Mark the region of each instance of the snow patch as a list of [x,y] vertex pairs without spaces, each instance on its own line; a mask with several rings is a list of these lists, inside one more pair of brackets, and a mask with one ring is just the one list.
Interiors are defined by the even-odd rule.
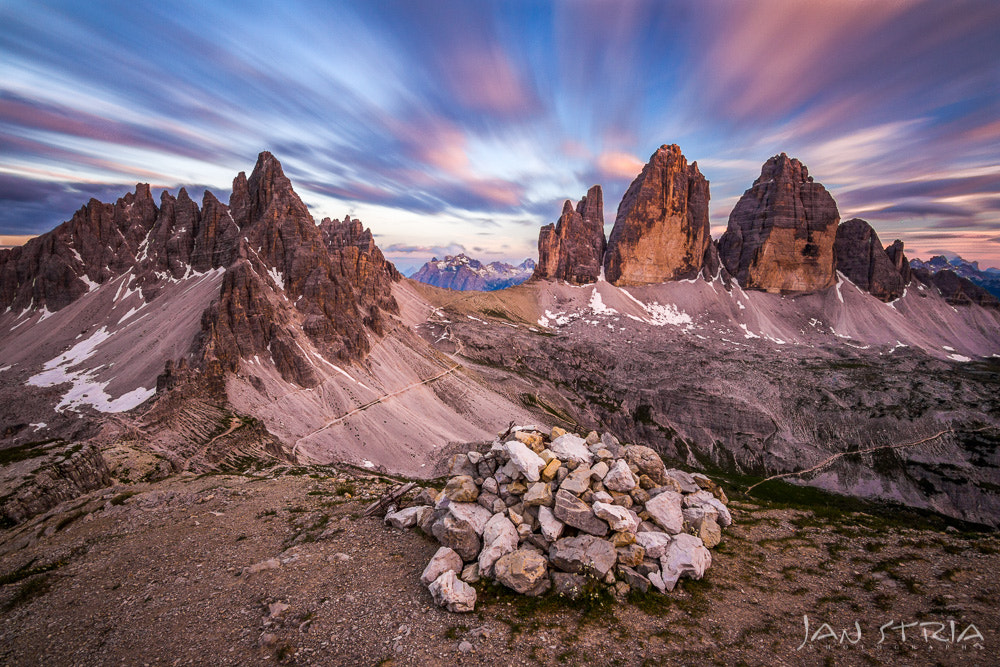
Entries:
[[361,463],[362,467],[370,469],[374,469],[375,465],[369,460],[365,459],[363,459]]
[[745,339],[760,338],[760,336],[750,331],[749,330],[747,324],[741,324],[740,326],[744,333]]
[[674,304],[661,304],[655,301],[649,304],[647,304],[637,299],[626,290],[621,288],[621,293],[641,307],[642,307],[648,316],[646,323],[656,326],[672,325],[690,328],[693,323],[692,319],[686,312],[679,310]]
[[948,355],[948,358],[954,361],[961,362],[970,362],[971,358],[960,354],[954,353]]
[[604,314],[606,315],[617,314],[616,310],[605,305],[601,296],[596,287],[591,294],[589,305],[590,309],[596,314]]

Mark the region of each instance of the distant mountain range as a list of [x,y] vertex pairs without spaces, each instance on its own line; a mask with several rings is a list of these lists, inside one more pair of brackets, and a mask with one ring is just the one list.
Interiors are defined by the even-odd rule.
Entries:
[[530,278],[535,268],[535,260],[527,259],[516,266],[500,262],[482,263],[463,254],[447,256],[442,260],[435,258],[423,265],[411,278],[420,282],[443,288],[464,291],[494,291],[518,285]]
[[924,269],[933,275],[943,270],[950,270],[960,277],[964,278],[981,287],[1000,300],[1000,269],[994,268],[981,269],[976,261],[969,261],[957,256],[950,259],[942,255],[932,257],[926,262],[916,259],[909,261],[912,269]]

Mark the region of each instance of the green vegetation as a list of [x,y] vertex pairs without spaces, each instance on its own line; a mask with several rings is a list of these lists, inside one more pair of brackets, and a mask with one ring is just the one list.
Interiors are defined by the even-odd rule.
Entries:
[[58,438],[52,438],[46,440],[34,441],[13,447],[0,450],[0,465],[5,465],[45,455],[46,451],[52,443],[62,443],[66,441]]

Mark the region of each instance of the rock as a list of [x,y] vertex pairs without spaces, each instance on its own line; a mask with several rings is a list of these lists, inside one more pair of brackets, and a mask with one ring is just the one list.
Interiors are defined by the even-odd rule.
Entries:
[[620,459],[612,465],[602,481],[603,485],[609,490],[615,492],[625,492],[629,491],[637,486],[637,482],[627,464],[624,460]]
[[551,506],[554,502],[551,485],[544,482],[536,482],[530,486],[524,495],[523,501],[526,506]]
[[574,538],[562,538],[556,541],[549,550],[549,559],[554,566],[565,572],[591,574],[599,578],[604,578],[611,570],[617,561],[617,551],[611,542],[589,535],[582,535]]
[[419,579],[423,585],[428,586],[444,573],[449,571],[458,572],[463,572],[463,561],[457,552],[450,548],[446,547],[440,547],[428,563]]
[[[635,504],[642,505],[644,506],[646,502],[650,499],[650,494],[645,490],[639,487],[630,490],[629,494]],[[642,478],[649,479],[647,476],[643,475]]]
[[576,495],[580,495],[589,489],[591,478],[591,468],[581,465],[568,475],[559,486],[560,489]]
[[637,567],[643,563],[645,556],[645,550],[640,544],[633,544],[616,548],[617,558],[618,564],[625,566]]
[[658,570],[654,571],[651,571],[647,576],[652,586],[662,593],[666,592],[666,586],[659,571]]
[[519,593],[531,596],[537,596],[547,591],[551,583],[548,577],[548,562],[544,556],[532,550],[521,549],[503,556],[495,563],[494,570],[496,580]]
[[439,492],[432,488],[426,487],[422,487],[413,500],[413,505],[424,505],[431,506],[435,505],[436,499],[439,493]]
[[783,154],[769,159],[763,166],[760,176],[738,201],[730,216],[727,229],[718,242],[719,256],[726,269],[743,287],[778,293],[790,293],[816,291],[832,286],[836,281],[834,246],[839,216],[836,203],[823,186],[813,180],[804,164]]
[[524,478],[531,482],[537,482],[540,478],[540,471],[545,467],[545,463],[540,456],[523,443],[516,440],[506,442],[505,447],[507,453],[510,458],[510,462]]
[[702,541],[705,546],[710,549],[718,545],[721,540],[721,530],[717,522],[711,518],[705,518],[701,523],[697,530],[697,535]]
[[896,270],[900,273],[904,286],[910,283],[911,277],[911,271],[909,262],[903,251],[904,249],[904,244],[902,240],[896,239],[893,243],[885,248],[886,253]]
[[527,484],[520,480],[516,480],[509,483],[507,489],[510,494],[516,496],[522,496],[527,490]]
[[685,493],[695,493],[700,489],[693,476],[683,471],[675,469],[665,470],[665,477],[676,482],[677,486],[676,490]]
[[706,519],[710,519],[714,521],[718,518],[718,511],[713,507],[709,505],[699,505],[697,506],[683,509],[682,512],[684,519],[691,527],[697,530],[701,527],[702,522]]
[[477,473],[475,466],[471,462],[466,454],[460,453],[450,457],[448,465],[448,476],[453,477],[462,476],[475,477]]
[[614,505],[598,502],[593,503],[593,512],[599,518],[607,521],[613,531],[619,531],[636,532],[640,522],[637,516],[626,508],[616,505]]
[[567,491],[561,489],[557,492],[554,513],[555,517],[567,524],[592,535],[603,536],[609,532],[608,525],[594,514],[591,507]]
[[416,505],[399,511],[387,514],[385,518],[385,522],[397,529],[403,529],[415,526],[419,523],[419,519],[427,513],[433,511],[432,507],[425,505]]
[[486,492],[494,495],[498,495],[499,491],[499,486],[496,479],[492,477],[488,477],[483,480],[482,488],[480,493]]
[[480,539],[474,527],[469,522],[457,518],[450,513],[447,514],[435,521],[431,527],[431,533],[442,545],[454,549],[464,561],[472,561],[476,559],[479,553],[481,545]]
[[475,502],[478,496],[479,492],[478,488],[475,483],[473,477],[466,475],[462,475],[450,478],[444,489],[444,494],[451,500],[455,502]]
[[465,566],[461,573],[460,578],[467,583],[472,584],[476,583],[482,579],[478,562],[475,562]]
[[550,432],[550,441],[558,438],[567,433],[565,429],[557,426],[553,426]]
[[462,653],[471,653],[474,649],[473,644],[467,641],[463,640],[458,645],[458,651]]
[[561,465],[561,461],[553,456],[544,467],[540,474],[541,481],[550,482],[555,478]]
[[668,533],[673,534],[680,533],[683,528],[683,519],[681,503],[682,499],[681,494],[671,491],[666,491],[648,500],[645,506],[645,511],[649,513],[651,519]]
[[682,533],[675,536],[665,554],[660,558],[662,579],[667,589],[672,591],[680,577],[687,577],[700,580],[711,564],[711,554],[699,538],[688,534]]
[[539,259],[534,271],[533,279],[564,280],[573,284],[593,283],[600,276],[606,244],[604,231],[602,191],[600,185],[594,185],[574,210],[570,201],[564,203],[562,214],[556,224],[543,225],[539,234],[538,245]]
[[696,163],[688,164],[679,147],[663,145],[657,150],[627,190],[619,206],[616,220],[609,239],[604,261],[605,274],[608,281],[617,285],[629,285],[657,283],[696,276],[701,269],[711,241],[708,216],[709,184],[699,171]]
[[453,502],[448,505],[447,510],[451,515],[460,520],[469,523],[477,535],[482,535],[484,528],[494,513],[490,510],[481,506],[477,503],[463,503]]
[[646,475],[657,485],[666,483],[666,471],[664,463],[656,451],[648,447],[639,445],[629,445],[625,447],[625,458],[628,463],[636,466],[640,474]]
[[719,525],[723,527],[728,527],[732,522],[731,514],[726,506],[710,492],[705,490],[701,490],[697,492],[683,497],[683,506],[690,508],[705,506],[713,508],[717,512]]
[[279,560],[275,558],[271,558],[260,562],[250,566],[246,571],[250,574],[255,574],[265,570],[279,569],[281,565]]
[[494,509],[497,507],[496,503],[498,503],[505,506],[499,496],[484,490],[479,493],[476,503],[494,513],[502,510]]
[[858,218],[854,218],[839,225],[836,232],[835,245],[836,269],[859,287],[884,301],[890,301],[900,297],[905,286],[903,276],[883,247],[876,232],[868,222]]
[[435,602],[440,606],[446,607],[448,611],[461,613],[474,611],[476,599],[476,590],[458,578],[455,571],[449,569],[431,583],[428,588]]
[[595,491],[592,497],[591,502],[597,502],[612,503],[614,499],[610,494],[605,491],[601,490],[602,491]]
[[587,580],[586,576],[565,572],[554,571],[551,575],[555,594],[572,600],[578,599],[583,592]]
[[621,531],[613,533],[611,540],[616,548],[628,546],[636,542],[636,535],[634,532]]
[[667,549],[673,540],[671,535],[661,532],[640,532],[636,534],[636,542],[644,548],[646,557],[658,559],[666,553]]
[[593,466],[590,470],[592,480],[597,481],[602,481],[609,472],[609,464],[604,461],[600,461]]
[[542,435],[536,432],[530,431],[516,431],[513,435],[517,441],[521,442],[534,452],[540,454],[544,448],[544,441]]
[[650,582],[647,578],[628,566],[621,566],[620,571],[623,581],[633,589],[637,590],[644,593],[647,592],[650,586]]
[[479,555],[478,562],[480,572],[489,577],[492,573],[495,562],[502,556],[517,549],[519,541],[519,534],[515,524],[502,514],[496,514],[487,523],[483,533],[483,548]]
[[549,507],[544,506],[539,508],[538,518],[542,534],[548,541],[555,541],[560,537],[564,528],[564,524],[556,518],[552,511]]
[[578,436],[571,434],[563,434],[557,438],[553,439],[548,448],[561,460],[589,466],[593,460],[593,456],[587,447],[584,440]]

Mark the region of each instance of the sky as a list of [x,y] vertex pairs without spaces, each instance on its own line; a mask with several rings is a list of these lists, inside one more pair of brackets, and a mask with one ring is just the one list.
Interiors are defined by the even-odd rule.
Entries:
[[226,202],[235,173],[250,170],[262,149],[274,153],[315,217],[360,217],[387,255],[406,271],[433,257],[463,252],[486,261],[534,258],[539,225],[557,220],[564,199],[578,200],[593,183],[603,185],[609,232],[625,189],[659,145],[676,143],[711,182],[711,231],[718,238],[735,203],[768,157],[783,152],[800,159],[834,195],[844,220],[861,216],[873,224],[885,244],[901,237],[911,258],[949,252],[1000,268],[1000,2],[867,0],[645,2],[424,0],[143,2],[0,0],[0,240],[10,243],[50,230],[92,197],[112,202],[140,182],[199,195],[207,187]]

